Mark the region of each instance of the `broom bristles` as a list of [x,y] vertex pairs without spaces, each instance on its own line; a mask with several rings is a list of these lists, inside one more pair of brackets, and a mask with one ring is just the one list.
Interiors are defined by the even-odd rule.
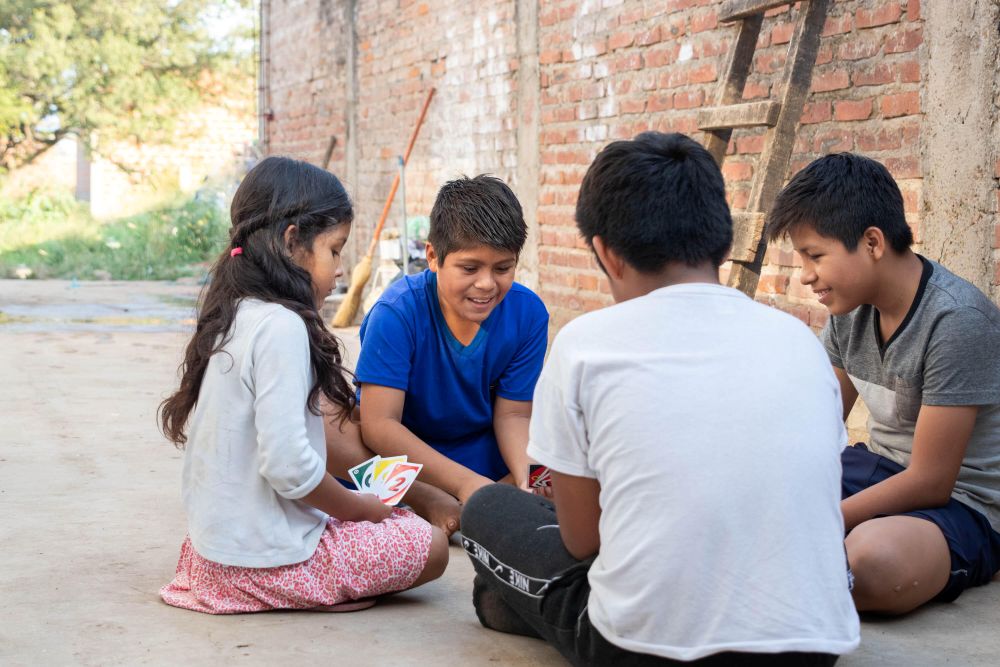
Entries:
[[336,328],[348,327],[352,325],[360,306],[362,292],[371,275],[372,257],[366,254],[352,271],[351,282],[343,300],[337,310],[332,321],[332,326]]

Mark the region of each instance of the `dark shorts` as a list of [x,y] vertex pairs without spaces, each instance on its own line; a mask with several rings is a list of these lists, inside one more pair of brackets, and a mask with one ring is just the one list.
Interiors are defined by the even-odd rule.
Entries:
[[541,638],[550,643],[573,665],[614,665],[618,667],[659,667],[667,665],[697,665],[701,667],[827,667],[833,665],[839,656],[813,653],[762,654],[726,652],[685,663],[663,657],[627,651],[609,642],[591,625],[587,611],[590,588],[587,575],[592,561],[579,561],[567,552],[563,544],[552,502],[505,484],[495,484],[481,488],[469,500],[461,514],[462,544],[472,560],[476,573],[473,589],[473,603],[481,625],[498,631]]
[[[966,588],[987,584],[1000,568],[1000,533],[993,530],[988,520],[983,514],[952,498],[942,507],[905,512],[900,515],[917,517],[934,523],[942,532],[949,547],[951,559],[951,573],[943,590],[934,599],[946,602],[954,601]],[[842,485],[842,497],[847,498],[904,470],[899,464],[872,452],[861,442],[844,450],[841,457],[843,470]]]

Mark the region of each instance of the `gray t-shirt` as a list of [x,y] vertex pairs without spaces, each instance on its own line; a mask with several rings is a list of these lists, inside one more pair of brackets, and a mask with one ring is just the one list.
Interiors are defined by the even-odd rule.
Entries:
[[831,317],[821,336],[833,365],[845,370],[871,413],[868,424],[871,450],[904,466],[909,465],[916,421],[921,405],[957,406],[980,405],[952,497],[984,514],[994,529],[1000,531],[1000,309],[977,288],[931,260],[921,257],[924,267],[920,287],[908,314],[892,337],[882,345],[877,309],[866,304],[845,315]]

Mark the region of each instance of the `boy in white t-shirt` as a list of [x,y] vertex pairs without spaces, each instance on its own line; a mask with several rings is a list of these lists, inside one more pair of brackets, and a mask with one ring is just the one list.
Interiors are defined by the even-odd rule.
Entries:
[[849,591],[840,506],[840,452],[846,443],[838,384],[816,337],[800,322],[718,283],[718,269],[732,241],[732,226],[720,170],[702,146],[680,134],[643,133],[631,141],[613,142],[596,157],[581,185],[576,212],[577,225],[607,275],[617,305],[579,317],[559,331],[536,388],[528,454],[552,470],[554,503],[499,484],[485,487],[471,497],[462,515],[463,543],[477,571],[473,602],[484,627],[545,638],[574,664],[650,664],[829,665],[859,644],[859,624]]

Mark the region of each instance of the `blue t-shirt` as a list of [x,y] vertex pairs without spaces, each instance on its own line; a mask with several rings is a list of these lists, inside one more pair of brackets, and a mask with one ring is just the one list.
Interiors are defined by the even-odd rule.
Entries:
[[397,388],[406,393],[401,423],[438,452],[480,474],[495,480],[509,473],[500,454],[493,428],[493,405],[496,395],[514,401],[530,401],[542,366],[547,342],[548,314],[538,295],[516,282],[483,323],[472,342],[464,347],[453,335],[445,322],[437,293],[436,274],[428,270],[405,277],[392,284],[365,317],[360,329],[361,351],[356,370],[357,382]]

